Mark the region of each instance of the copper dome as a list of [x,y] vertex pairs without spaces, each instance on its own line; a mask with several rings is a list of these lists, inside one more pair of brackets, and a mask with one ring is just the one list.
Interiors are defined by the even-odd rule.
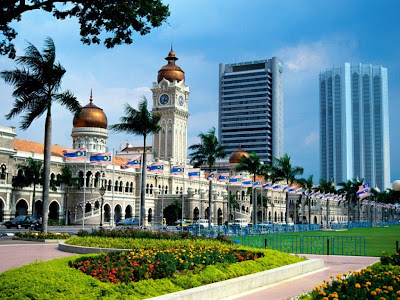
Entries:
[[157,76],[158,84],[164,78],[171,82],[175,80],[180,81],[185,80],[185,76],[184,72],[179,66],[175,64],[175,61],[178,60],[178,59],[173,51],[171,46],[171,50],[166,58],[165,58],[168,62],[168,64],[162,67],[158,72],[158,78]]
[[241,161],[242,156],[249,157],[251,156],[245,151],[241,148],[241,144],[239,144],[239,148],[237,150],[233,151],[229,159],[229,163],[239,163],[240,159]]
[[90,99],[90,103],[83,107],[80,116],[75,116],[73,120],[73,126],[76,127],[91,127],[102,128],[106,129],[108,124],[106,115],[105,114],[102,109],[93,104],[92,93],[91,94]]

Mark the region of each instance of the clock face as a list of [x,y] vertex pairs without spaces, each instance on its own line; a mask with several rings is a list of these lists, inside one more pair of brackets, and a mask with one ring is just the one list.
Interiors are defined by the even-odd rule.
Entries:
[[167,94],[164,94],[160,96],[160,103],[163,105],[167,104],[169,100],[169,98]]
[[184,101],[184,100],[182,96],[179,96],[178,100],[181,107],[182,105],[183,107]]

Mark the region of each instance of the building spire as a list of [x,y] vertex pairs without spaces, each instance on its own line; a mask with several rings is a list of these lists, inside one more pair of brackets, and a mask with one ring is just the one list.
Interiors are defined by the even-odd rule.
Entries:
[[94,102],[93,101],[92,93],[92,89],[91,88],[90,97],[90,103]]

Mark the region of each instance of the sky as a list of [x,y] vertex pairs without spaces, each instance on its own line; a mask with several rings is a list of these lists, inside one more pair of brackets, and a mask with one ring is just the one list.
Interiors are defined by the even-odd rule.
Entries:
[[[398,116],[400,112],[400,19],[398,15],[400,4],[398,0],[375,1],[369,0],[344,1],[340,0],[251,0],[205,0],[201,1],[172,0],[163,2],[169,4],[171,15],[162,26],[154,29],[146,36],[134,35],[134,44],[107,49],[102,45],[84,45],[80,42],[79,25],[76,19],[58,21],[49,14],[41,11],[34,11],[24,14],[21,21],[14,24],[18,34],[16,41],[17,55],[23,55],[28,41],[39,49],[43,48],[45,37],[50,36],[55,42],[57,59],[67,71],[62,82],[62,90],[71,90],[83,106],[89,103],[90,90],[93,89],[93,99],[95,104],[103,109],[107,116],[109,125],[117,123],[122,115],[124,102],[136,107],[144,95],[150,100],[152,83],[156,81],[158,70],[166,63],[165,59],[172,44],[178,59],[177,63],[185,72],[186,82],[190,87],[188,131],[188,146],[198,142],[198,134],[218,125],[218,73],[219,63],[231,63],[266,59],[276,56],[284,62],[284,131],[285,137],[284,150],[291,158],[292,165],[304,167],[304,177],[314,174],[314,183],[319,181],[319,122],[318,77],[321,71],[346,62],[376,64],[388,68],[391,169],[391,182],[400,178],[400,136]],[[0,80],[0,101],[1,105],[0,126],[16,126],[17,138],[43,143],[44,116],[37,120],[25,131],[18,129],[22,117],[6,120],[4,116],[11,110],[13,104],[12,87]],[[54,106],[53,111],[53,144],[71,147],[72,114],[62,107]],[[124,134],[109,133],[108,148],[119,150],[121,144],[127,141],[139,147],[142,143],[141,138]],[[15,68],[15,62],[5,57],[0,57],[0,70]]]

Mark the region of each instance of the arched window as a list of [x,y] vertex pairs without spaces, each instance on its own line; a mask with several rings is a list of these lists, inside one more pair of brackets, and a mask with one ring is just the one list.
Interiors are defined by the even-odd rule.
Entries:
[[180,188],[176,187],[176,194],[179,194],[179,189]]
[[56,186],[58,186],[59,187],[61,183],[62,178],[61,180],[61,174],[57,174],[56,179]]
[[122,180],[120,181],[119,192],[122,192],[123,190],[123,184]]
[[146,194],[150,193],[149,192],[149,184],[147,184],[146,187]]
[[153,193],[153,186],[151,183],[150,188],[150,195],[154,194]]
[[183,190],[182,186],[181,188],[180,186],[180,194],[182,194]]
[[118,191],[118,185],[119,183],[117,179],[115,182],[114,191]]
[[129,192],[132,193],[133,193],[133,182],[130,183],[130,188]]
[[111,191],[112,187],[112,181],[110,180],[108,181],[107,190],[110,191]]
[[129,182],[126,182],[125,191],[125,193],[128,193],[129,191]]
[[92,172],[90,171],[89,170],[86,174],[86,187],[91,187],[91,183],[90,185],[92,177]]
[[168,186],[165,186],[165,194],[168,194]]
[[160,195],[162,192],[161,185],[158,186],[159,192]]
[[100,179],[100,172],[96,172],[94,182],[94,187],[98,187],[98,186]]
[[81,187],[85,186],[84,185],[84,176],[82,171],[79,171],[78,175],[79,181],[80,188]]
[[7,168],[5,164],[2,164],[1,166],[1,170],[0,179],[2,180],[6,180],[6,174]]

